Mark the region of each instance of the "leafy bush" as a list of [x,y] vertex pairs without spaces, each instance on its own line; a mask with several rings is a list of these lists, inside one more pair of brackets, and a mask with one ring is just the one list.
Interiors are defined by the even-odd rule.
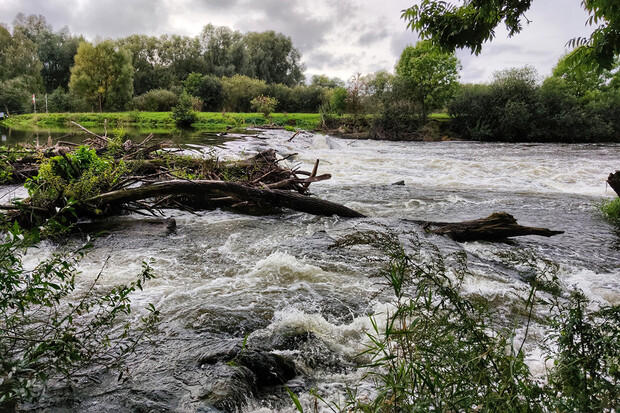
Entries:
[[486,411],[526,411],[528,406],[536,397],[535,388],[521,350],[512,348],[513,332],[499,327],[484,300],[468,300],[460,295],[461,284],[468,271],[464,255],[456,255],[454,264],[448,268],[442,256],[436,255],[425,261],[418,257],[407,256],[401,248],[390,251],[390,268],[383,274],[393,290],[396,298],[395,309],[388,314],[384,330],[379,328],[379,323],[373,318],[373,330],[369,335],[371,342],[366,354],[372,358],[370,366],[378,387],[377,397],[365,406],[359,401],[349,401],[362,411],[398,412],[407,411],[467,411],[478,405]]
[[0,109],[3,111],[7,111],[12,114],[16,114],[31,113],[33,110],[31,89],[33,91],[31,83],[26,76],[22,76],[4,81],[0,81]]
[[52,113],[57,112],[57,113],[70,112],[82,112],[89,111],[91,108],[85,100],[69,92],[66,92],[63,88],[59,87],[52,92],[48,97],[48,112]]
[[[367,377],[374,380],[374,391],[361,394],[357,387],[348,387],[344,403],[330,406],[333,411],[352,412],[460,412],[473,411],[496,412],[585,412],[614,411],[620,398],[620,306],[603,306],[595,311],[588,311],[589,301],[578,290],[562,296],[555,273],[559,267],[555,264],[539,266],[536,261],[528,262],[534,275],[529,281],[532,287],[522,306],[513,307],[509,313],[515,324],[506,326],[501,314],[497,314],[481,296],[466,297],[461,292],[463,280],[469,275],[465,254],[459,253],[444,257],[431,244],[423,255],[420,242],[414,239],[414,255],[406,254],[402,247],[385,240],[378,240],[379,245],[388,253],[389,263],[383,275],[396,298],[382,323],[376,316],[371,317],[372,326],[366,351],[360,355],[368,368]],[[534,318],[550,330],[542,347],[555,365],[549,370],[546,382],[533,378],[525,361],[524,344]],[[525,336],[515,343],[516,332],[520,325],[525,327]],[[545,306],[544,316],[533,316],[535,305]],[[537,297],[538,289],[548,291],[550,295]],[[297,398],[296,405],[299,412],[304,410]]]
[[236,75],[232,77],[222,77],[222,86],[225,110],[232,112],[250,112],[250,103],[253,98],[264,93],[267,87],[265,81],[249,78],[251,77],[240,75]]
[[606,219],[611,223],[620,226],[620,197],[615,197],[617,198],[603,200],[599,206],[599,208]]
[[329,104],[332,110],[340,117],[345,111],[347,106],[347,98],[348,94],[347,90],[343,87],[338,87],[333,90],[333,93],[329,101]]
[[97,157],[95,151],[85,146],[80,146],[74,153],[50,158],[41,164],[38,175],[28,181],[26,185],[33,205],[43,208],[46,208],[57,200],[63,198],[67,200],[72,199],[75,203],[85,201],[103,191],[111,188],[120,178],[125,171],[124,163],[117,163]]
[[179,98],[178,104],[172,108],[172,112],[171,116],[177,126],[187,127],[196,121],[196,115],[193,109],[193,103],[191,97],[184,91]]
[[222,109],[223,97],[222,81],[218,78],[212,75],[202,75],[198,73],[191,73],[183,83],[187,92],[193,96],[199,97],[203,103],[204,110],[209,111],[218,111]]
[[536,73],[529,67],[518,69],[508,69],[497,74],[493,83],[489,85],[462,85],[448,108],[452,118],[451,124],[454,131],[463,138],[490,141],[583,142],[620,141],[620,91],[610,87],[605,90],[595,90],[582,96],[562,77],[552,77],[545,80],[542,85],[538,87]]
[[[0,232],[0,310],[2,316],[0,320],[0,411],[14,411],[19,402],[36,399],[38,392],[47,381],[53,378],[69,379],[79,371],[96,366],[121,370],[119,380],[122,376],[124,357],[133,351],[141,340],[154,329],[159,317],[158,311],[150,304],[147,309],[149,313],[138,324],[133,324],[125,318],[131,313],[130,294],[143,287],[143,283],[153,277],[152,269],[144,262],[142,272],[136,280],[126,285],[115,286],[105,293],[99,294],[96,286],[101,272],[90,286],[78,287],[77,264],[91,246],[87,244],[69,253],[58,254],[41,262],[32,270],[25,269],[22,260],[26,250],[39,241],[39,231],[24,232],[15,226]],[[74,295],[77,290],[81,291],[78,297]]]
[[265,118],[268,118],[270,113],[274,111],[278,103],[277,99],[267,96],[261,95],[251,100],[251,107],[257,111],[262,113]]
[[155,89],[133,98],[132,103],[133,108],[140,111],[163,112],[171,111],[172,107],[178,104],[178,97],[172,91],[161,89]]
[[551,411],[576,412],[585,412],[590,413],[612,411],[618,407],[620,402],[620,306],[604,307],[594,312],[587,312],[590,302],[581,291],[573,291],[567,302],[556,302],[556,313],[551,319],[552,333],[548,338],[548,353],[553,354],[554,366],[548,378],[549,385],[547,389]]

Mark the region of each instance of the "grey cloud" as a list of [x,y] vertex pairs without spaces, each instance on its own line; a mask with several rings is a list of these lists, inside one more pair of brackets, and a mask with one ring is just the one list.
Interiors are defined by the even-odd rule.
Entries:
[[205,11],[218,10],[225,10],[230,9],[243,3],[243,0],[204,0],[202,1],[198,1],[193,3],[192,7],[196,9]]
[[56,0],[44,1],[26,0],[15,6],[0,6],[0,10],[3,15],[12,14],[10,21],[19,12],[26,14],[42,14],[56,30],[67,25],[73,34],[82,34],[91,39],[96,37],[111,38],[120,37],[135,33],[148,34],[157,34],[168,18],[163,0],[135,0],[131,1],[121,0],[98,2],[79,3],[75,1],[66,1]]
[[143,34],[152,35],[158,33],[160,25],[166,25],[168,14],[163,0],[115,0],[111,1],[92,3],[82,8],[74,9],[72,18],[76,32],[86,34],[89,38],[97,35],[114,38],[122,37],[132,34]]
[[362,46],[367,46],[380,41],[386,38],[390,35],[386,28],[383,25],[383,28],[379,28],[378,30],[374,28],[369,28],[358,38],[357,43]]
[[352,68],[353,71],[358,65],[360,58],[360,56],[353,54],[334,54],[322,52],[318,52],[309,54],[307,59],[303,59],[305,60],[309,70],[315,70],[322,71],[326,69],[345,68]]
[[392,35],[391,44],[391,50],[394,55],[400,56],[405,47],[409,45],[413,45],[418,42],[418,37],[413,31],[404,30],[400,32]]
[[264,0],[260,3],[244,4],[243,19],[238,19],[236,26],[243,31],[255,31],[274,30],[291,37],[295,46],[303,53],[307,53],[324,42],[325,35],[334,25],[333,19],[325,20],[313,17],[306,12],[279,0]]

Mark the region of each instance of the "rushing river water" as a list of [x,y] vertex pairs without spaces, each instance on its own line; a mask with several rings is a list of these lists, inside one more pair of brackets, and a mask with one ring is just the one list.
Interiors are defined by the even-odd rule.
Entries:
[[[333,179],[310,186],[315,196],[341,203],[368,216],[364,219],[323,218],[287,210],[276,216],[253,217],[218,211],[193,214],[175,211],[168,212],[178,223],[173,234],[148,226],[131,224],[141,217],[118,219],[126,228],[96,240],[94,249],[81,264],[83,280],[93,280],[106,258],[110,257],[101,280],[103,286],[129,282],[140,272],[142,260],[151,259],[157,277],[131,299],[138,318],[145,303],[152,303],[163,313],[159,333],[128,360],[132,378],[122,385],[104,373],[94,382],[82,379],[72,397],[45,401],[51,411],[105,412],[112,411],[141,411],[216,412],[208,398],[227,391],[224,387],[236,383],[227,364],[206,362],[238,345],[248,333],[248,345],[292,358],[301,374],[287,383],[308,404],[312,387],[329,400],[336,400],[345,383],[358,381],[362,373],[356,369],[354,356],[364,349],[365,332],[370,326],[369,315],[382,313],[391,298],[379,274],[384,265],[378,248],[355,240],[388,237],[410,247],[413,238],[435,245],[444,253],[466,251],[473,274],[465,280],[465,293],[482,294],[502,306],[526,295],[529,287],[519,274],[519,264],[505,258],[509,255],[542,262],[546,259],[559,265],[558,276],[565,289],[576,285],[591,299],[604,304],[620,304],[620,236],[614,228],[602,220],[595,205],[614,192],[605,188],[606,175],[620,167],[619,145],[499,144],[464,142],[391,142],[340,139],[316,134],[300,134],[289,143],[290,131],[262,132],[263,139],[243,138],[218,143],[217,150],[221,158],[232,159],[274,147],[280,155],[297,154],[288,161],[310,171],[316,159],[320,159],[319,173],[331,173]],[[507,243],[468,242],[460,244],[438,236],[428,235],[409,220],[457,221],[484,217],[495,211],[507,211],[522,224],[562,230],[566,233],[550,238],[526,236]],[[234,396],[247,403],[242,411],[295,411],[282,386],[266,386],[251,394],[241,385]],[[538,348],[530,347],[532,370],[540,369]],[[33,261],[51,252],[53,245],[47,244],[29,258]],[[196,138],[187,149],[206,152],[205,143]],[[405,185],[391,185],[403,179]]]

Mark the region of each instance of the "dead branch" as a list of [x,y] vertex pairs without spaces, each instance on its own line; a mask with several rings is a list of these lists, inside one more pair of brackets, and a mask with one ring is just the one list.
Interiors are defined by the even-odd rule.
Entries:
[[459,242],[479,240],[494,241],[502,240],[510,237],[532,235],[536,235],[548,237],[555,235],[561,234],[565,231],[556,231],[545,228],[531,227],[523,226],[519,225],[513,216],[505,212],[496,212],[485,218],[475,220],[452,223],[440,222],[413,221],[423,226],[429,232],[440,235],[445,235]]

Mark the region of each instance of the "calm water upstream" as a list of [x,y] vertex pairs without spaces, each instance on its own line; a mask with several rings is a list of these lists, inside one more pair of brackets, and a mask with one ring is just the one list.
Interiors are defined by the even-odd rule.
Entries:
[[[600,218],[595,205],[613,192],[605,187],[606,176],[620,167],[620,145],[498,144],[463,142],[418,143],[346,140],[315,134],[301,134],[289,143],[290,131],[262,132],[263,139],[244,138],[218,142],[218,155],[229,160],[273,147],[282,155],[297,153],[289,162],[309,171],[317,158],[321,160],[319,173],[331,173],[333,179],[311,185],[314,195],[355,208],[369,217],[364,219],[321,218],[287,210],[276,216],[255,217],[215,211],[195,215],[174,211],[168,213],[177,220],[177,229],[172,235],[124,220],[126,228],[99,239],[82,265],[82,279],[93,280],[107,257],[111,256],[101,281],[105,285],[130,282],[140,271],[142,260],[152,258],[157,278],[133,298],[137,318],[143,305],[151,302],[162,311],[161,332],[129,359],[132,379],[120,385],[113,376],[101,374],[96,382],[81,380],[71,398],[49,399],[45,408],[85,412],[140,411],[215,412],[208,400],[233,381],[229,365],[205,362],[211,355],[225,352],[249,334],[248,345],[290,357],[303,374],[286,384],[308,402],[311,387],[328,399],[335,400],[346,382],[356,383],[362,373],[355,368],[354,356],[364,348],[365,332],[370,326],[369,315],[384,312],[390,299],[378,273],[383,265],[379,249],[355,240],[390,236],[410,249],[414,238],[437,246],[443,253],[466,251],[473,274],[465,280],[466,293],[487,295],[499,306],[508,306],[527,294],[529,286],[522,279],[524,261],[559,263],[558,275],[564,287],[576,286],[597,302],[620,304],[620,234]],[[565,234],[550,238],[524,237],[508,243],[469,242],[460,244],[437,236],[427,235],[407,219],[455,221],[484,217],[495,211],[507,211],[522,224],[564,230]],[[281,387],[264,387],[251,396],[241,388],[236,390],[238,398],[248,398],[243,411],[294,412],[293,404]],[[540,371],[540,352],[534,343],[529,347],[532,369]],[[210,150],[198,137],[185,147],[197,153]],[[52,252],[54,245],[46,244],[28,258],[33,261]],[[301,336],[306,339],[284,346],[286,338]],[[405,186],[390,185],[404,179]],[[543,333],[534,331],[533,340]]]

